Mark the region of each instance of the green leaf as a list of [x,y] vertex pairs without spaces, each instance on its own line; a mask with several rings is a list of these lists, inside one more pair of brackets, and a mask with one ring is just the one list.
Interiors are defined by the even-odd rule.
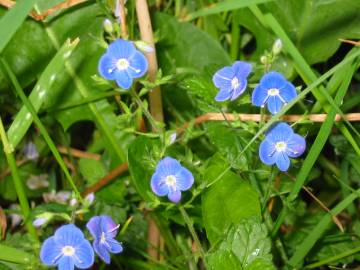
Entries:
[[132,142],[129,148],[128,152],[128,156],[129,170],[131,175],[131,179],[137,191],[144,200],[149,201],[154,201],[155,196],[152,192],[150,187],[150,183],[151,177],[154,171],[156,163],[159,158],[160,148],[160,143],[158,139],[152,139],[148,137],[144,136],[140,136]]
[[28,15],[28,14],[34,5],[38,0],[23,0],[21,1],[17,1],[14,7],[11,8],[0,20],[0,34],[1,38],[0,43],[0,54],[16,32]]
[[97,160],[85,158],[81,158],[79,161],[79,168],[81,173],[84,177],[88,185],[90,185],[94,183],[103,177],[107,174],[107,170],[102,162]]
[[0,260],[8,262],[11,262],[21,264],[28,264],[34,259],[32,255],[23,251],[19,249],[3,245],[0,245]]
[[266,226],[260,222],[257,218],[244,219],[241,223],[240,223],[230,228],[224,235],[224,240],[220,242],[215,251],[210,253],[207,258],[207,262],[211,270],[231,270],[235,269],[246,270],[261,270],[266,269],[276,270],[272,263],[271,246],[271,242],[267,235]]
[[[227,230],[230,226],[240,224],[244,219],[255,216],[260,217],[261,216],[260,205],[258,195],[251,187],[251,186],[237,175],[229,171],[215,184],[210,187],[202,196],[202,208],[204,224],[208,238],[211,244],[213,244],[223,237],[223,232]],[[214,180],[227,167],[221,159],[217,159],[215,165],[210,165],[205,172],[204,178],[208,181]]]
[[[76,40],[72,43],[68,40],[62,47],[55,56],[44,71],[41,76],[30,95],[29,100],[32,104],[35,110],[39,110],[41,106],[46,98],[49,91],[53,85],[54,80],[57,74],[61,73],[64,68],[64,63],[67,57],[69,57],[79,41]],[[32,117],[30,113],[24,104],[23,106],[15,118],[7,133],[10,144],[14,147],[16,147],[26,133],[28,129],[33,121]]]

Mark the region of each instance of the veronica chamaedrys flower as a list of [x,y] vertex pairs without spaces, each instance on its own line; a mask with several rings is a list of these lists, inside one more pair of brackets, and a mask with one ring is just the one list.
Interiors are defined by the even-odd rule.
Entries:
[[266,74],[262,77],[258,86],[254,90],[252,97],[252,104],[256,106],[263,107],[267,104],[268,110],[273,114],[278,113],[285,104],[289,102],[297,96],[296,90],[293,84],[287,81],[284,76],[277,72],[272,71]]
[[142,77],[146,72],[148,68],[147,60],[143,54],[135,48],[133,42],[121,39],[117,39],[112,43],[109,46],[105,54],[100,59],[98,68],[101,76],[109,80],[115,80],[119,87],[125,89],[129,89],[133,83],[133,79]]
[[90,232],[94,239],[93,243],[93,247],[95,251],[99,256],[106,264],[110,264],[110,253],[122,253],[123,249],[122,245],[116,240],[114,239],[117,234],[118,229],[119,225],[114,222],[110,216],[106,216],[95,216],[90,219],[86,226]]
[[295,134],[291,127],[285,123],[281,122],[276,124],[267,132],[265,140],[261,142],[259,150],[259,154],[261,161],[267,165],[271,165],[276,164],[278,168],[282,171],[287,171],[290,165],[290,158],[296,158],[303,154],[305,150],[306,146],[305,140],[301,135]]
[[194,178],[191,172],[180,164],[177,160],[170,157],[164,157],[157,165],[156,170],[151,179],[151,186],[152,190],[155,194],[159,196],[163,196],[167,195],[170,201],[177,203],[181,200],[181,192],[187,190],[191,188],[194,182]]
[[237,61],[231,66],[227,66],[219,70],[214,74],[213,78],[213,82],[216,87],[220,90],[215,99],[217,101],[234,100],[240,96],[245,90],[247,86],[247,78],[250,73],[252,69],[252,65],[248,63],[241,61]]
[[94,252],[89,241],[84,238],[84,235],[81,230],[72,224],[67,224],[69,225],[64,225],[57,229],[54,235],[45,240],[41,248],[40,254],[40,258],[43,263],[48,266],[57,266],[59,270],[73,270],[75,266],[79,269],[86,269],[92,266],[94,262]]

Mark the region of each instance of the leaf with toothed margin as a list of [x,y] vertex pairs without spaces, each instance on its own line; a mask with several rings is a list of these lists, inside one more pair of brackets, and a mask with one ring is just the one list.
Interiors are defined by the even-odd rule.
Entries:
[[[33,89],[29,97],[29,99],[36,111],[38,111],[43,103],[48,91],[50,90],[53,83],[57,75],[63,71],[64,67],[65,60],[70,56],[77,45],[80,39],[76,39],[73,41],[67,40],[45,69],[40,78]],[[10,144],[15,148],[24,136],[29,128],[33,121],[30,113],[24,105],[16,116],[13,122],[8,131],[8,136]]]

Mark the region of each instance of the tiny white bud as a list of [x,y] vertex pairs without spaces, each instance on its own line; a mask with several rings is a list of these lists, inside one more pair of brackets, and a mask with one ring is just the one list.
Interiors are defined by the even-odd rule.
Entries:
[[177,135],[178,134],[175,133],[171,134],[170,139],[170,144],[174,143],[177,137]]
[[150,45],[147,43],[143,41],[136,41],[134,42],[136,47],[143,52],[148,53],[150,53],[154,51],[154,48]]
[[106,32],[110,34],[111,33],[114,31],[112,22],[108,19],[106,18],[103,23],[103,27]]
[[71,205],[69,206],[73,206],[77,205],[78,201],[76,200],[78,199],[72,198],[69,203]]
[[36,218],[33,222],[33,226],[37,228],[40,227],[47,222],[48,219],[44,217],[39,217],[41,218]]
[[273,45],[272,50],[272,51],[274,55],[278,55],[281,51],[283,47],[283,43],[282,43],[281,39],[276,39]]
[[264,54],[262,57],[261,55],[260,62],[265,65],[266,64],[268,63],[268,59]]
[[85,198],[85,201],[89,204],[87,205],[91,205],[93,202],[95,198],[95,197],[94,193],[92,193],[88,194]]
[[31,142],[29,142],[29,143],[25,145],[24,152],[25,157],[30,160],[37,160],[39,156],[39,154],[37,148],[35,144]]

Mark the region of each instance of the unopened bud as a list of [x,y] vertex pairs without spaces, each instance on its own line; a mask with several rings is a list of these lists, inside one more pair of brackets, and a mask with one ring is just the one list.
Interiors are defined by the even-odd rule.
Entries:
[[264,54],[262,57],[261,55],[260,62],[265,65],[268,64],[268,59]]
[[113,25],[111,21],[109,19],[105,19],[103,23],[103,27],[106,32],[110,34],[111,33],[114,31]]
[[91,205],[94,201],[95,197],[94,193],[92,193],[88,194],[85,198],[85,201],[89,204],[87,205]]
[[281,51],[283,46],[283,44],[281,40],[282,39],[276,39],[273,45],[272,51],[274,55],[278,55]]
[[150,45],[147,43],[143,41],[136,41],[134,42],[136,47],[143,52],[148,53],[150,53],[154,51],[154,48]]

